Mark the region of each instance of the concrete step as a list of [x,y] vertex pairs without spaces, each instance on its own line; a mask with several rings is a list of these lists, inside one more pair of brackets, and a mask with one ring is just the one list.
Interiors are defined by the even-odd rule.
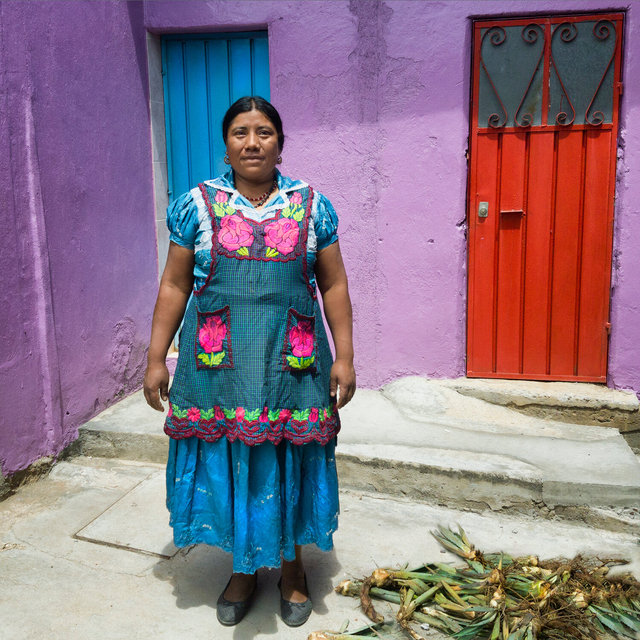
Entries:
[[[640,532],[640,462],[617,429],[574,424],[535,417],[461,393],[442,382],[413,377],[396,380],[379,391],[359,390],[350,404],[341,411],[342,426],[337,452],[340,479],[342,488],[394,496],[478,512],[504,510],[541,517],[577,520],[618,531]],[[72,453],[161,463],[166,461],[168,441],[162,430],[163,416],[147,406],[140,391],[98,415],[81,428]]]
[[640,402],[634,391],[610,389],[603,385],[582,383],[492,379],[460,378],[437,381],[440,385],[456,390],[461,394],[477,398],[493,404],[502,405],[533,416],[565,422],[598,426],[611,427],[618,429],[632,447],[640,449]]
[[79,430],[79,437],[65,450],[72,455],[83,455],[158,463],[166,463],[168,452],[168,438],[163,432],[163,422],[167,412],[161,413],[148,406],[141,390],[108,408],[83,425]]

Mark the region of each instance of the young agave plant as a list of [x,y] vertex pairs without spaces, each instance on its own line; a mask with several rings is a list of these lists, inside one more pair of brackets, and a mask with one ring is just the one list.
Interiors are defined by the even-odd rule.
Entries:
[[[362,609],[376,624],[353,632],[314,632],[307,640],[346,640],[353,637],[388,639],[397,638],[398,630],[413,640],[423,640],[419,625],[426,624],[458,640],[615,640],[640,638],[640,583],[629,574],[608,578],[609,567],[625,561],[578,557],[571,560],[540,561],[535,555],[515,559],[504,553],[482,553],[472,545],[461,527],[456,531],[440,526],[433,534],[443,547],[464,560],[464,567],[441,563],[427,564],[414,570],[376,569],[368,578],[342,581],[335,590],[341,594],[360,598]],[[379,599],[398,605],[395,628],[387,623],[373,606],[372,599]]]

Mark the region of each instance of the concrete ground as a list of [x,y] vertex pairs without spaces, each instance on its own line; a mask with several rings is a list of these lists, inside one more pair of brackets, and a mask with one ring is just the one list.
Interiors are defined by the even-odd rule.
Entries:
[[[354,599],[337,596],[331,589],[345,577],[362,577],[378,566],[419,565],[426,562],[454,560],[448,553],[443,553],[429,533],[436,525],[461,524],[478,548],[489,551],[503,550],[515,555],[572,556],[578,552],[631,559],[635,575],[640,578],[640,548],[637,534],[616,533],[561,521],[486,512],[478,514],[377,495],[348,491],[341,492],[340,530],[335,534],[335,551],[326,554],[309,547],[304,554],[315,611],[303,628],[290,629],[279,620],[278,570],[262,571],[259,580],[259,594],[245,621],[233,628],[220,627],[215,617],[215,602],[228,577],[232,562],[226,553],[201,545],[177,551],[173,545],[164,502],[163,465],[117,459],[78,457],[59,462],[47,477],[23,487],[0,504],[0,636],[4,640],[180,639],[207,640],[269,638],[304,640],[314,630],[339,629],[348,618],[351,630],[366,623]],[[391,616],[391,606],[380,602],[377,609]],[[423,633],[434,640],[443,637],[432,631]]]
[[[314,630],[339,630],[347,619],[352,630],[367,623],[355,600],[334,594],[332,588],[346,577],[363,577],[379,566],[415,565],[452,559],[428,533],[438,525],[461,524],[479,549],[545,557],[572,556],[577,553],[628,558],[635,575],[640,578],[640,462],[618,430],[593,424],[619,424],[633,435],[638,423],[638,401],[634,394],[605,390],[594,385],[445,381],[406,378],[391,383],[379,391],[361,390],[341,413],[342,424],[337,451],[342,510],[333,553],[324,554],[311,547],[304,552],[315,612],[303,629],[288,629],[279,618],[278,570],[261,571],[257,600],[246,619],[234,629],[218,625],[214,605],[231,572],[231,558],[221,551],[202,545],[179,550],[174,547],[165,504],[164,473],[168,442],[162,431],[162,416],[147,406],[140,391],[108,409],[81,427],[78,439],[45,478],[21,487],[0,504],[0,636],[1,640],[58,639],[249,639],[266,637],[303,640]],[[378,610],[392,617],[392,606],[380,602]],[[533,416],[521,412],[531,405]],[[443,638],[431,630],[426,637]]]

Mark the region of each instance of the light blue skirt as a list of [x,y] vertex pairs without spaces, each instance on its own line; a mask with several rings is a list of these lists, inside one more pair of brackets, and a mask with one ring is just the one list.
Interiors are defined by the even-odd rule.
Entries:
[[295,557],[295,545],[316,544],[323,552],[333,549],[333,534],[337,529],[339,509],[338,486],[335,459],[335,439],[323,446],[314,442],[303,445],[294,445],[287,441],[249,446],[239,441],[229,442],[225,437],[211,443],[192,436],[185,439],[171,439],[166,473],[167,503],[176,546],[182,547],[198,543],[213,545],[233,554],[233,572],[251,574],[261,567],[280,567],[282,558],[292,561]]

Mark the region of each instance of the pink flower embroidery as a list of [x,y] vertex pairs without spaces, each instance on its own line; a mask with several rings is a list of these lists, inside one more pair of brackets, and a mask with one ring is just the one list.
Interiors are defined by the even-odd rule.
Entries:
[[307,357],[312,354],[314,346],[314,337],[311,322],[307,320],[299,320],[297,326],[292,327],[289,333],[289,340],[292,347],[292,352],[295,357]]
[[319,418],[319,413],[318,409],[314,407],[315,408],[312,408],[310,412],[309,421],[313,422],[317,422]]
[[264,423],[269,422],[268,413],[268,409],[265,407],[259,418],[260,423]]
[[240,407],[239,406],[236,410],[236,419],[240,421],[244,420],[245,414],[244,408]]
[[168,417],[171,417],[173,414],[173,409],[171,404],[169,404],[168,411]]
[[225,191],[219,190],[216,193],[215,198],[215,202],[220,203],[224,203],[228,201],[229,197],[228,193],[225,192]]
[[296,192],[292,193],[289,199],[291,204],[298,205],[302,203],[302,196],[299,192]]
[[229,251],[235,251],[243,247],[250,247],[254,239],[251,226],[247,222],[237,215],[233,214],[222,218],[220,222],[220,229],[218,235],[218,239],[222,246]]
[[216,406],[214,412],[216,421],[224,420],[226,418],[225,417],[224,413],[220,407]]
[[324,420],[327,420],[328,417],[327,410],[325,407],[323,410],[323,414]]
[[223,345],[223,341],[227,333],[227,327],[220,316],[219,315],[209,316],[200,329],[198,335],[199,342],[203,349],[207,353],[218,352],[222,351]]
[[193,407],[188,409],[187,413],[187,417],[190,422],[196,422],[200,420],[200,411],[197,407]]
[[291,418],[291,411],[287,409],[282,409],[280,412],[279,417],[282,422],[288,422]]
[[278,251],[284,255],[291,253],[294,249],[299,237],[299,229],[298,225],[294,220],[286,218],[281,218],[266,225],[265,230],[265,241],[266,245]]

